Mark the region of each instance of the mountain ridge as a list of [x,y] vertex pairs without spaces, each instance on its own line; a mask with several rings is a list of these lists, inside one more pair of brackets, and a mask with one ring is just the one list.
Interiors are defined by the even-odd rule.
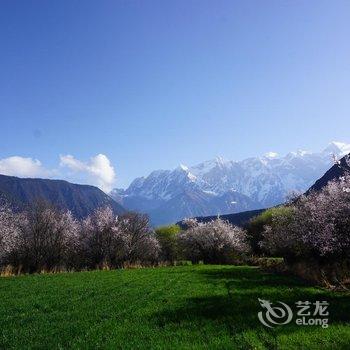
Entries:
[[320,190],[327,185],[330,181],[334,180],[339,179],[345,175],[350,173],[350,151],[349,154],[345,156],[338,161],[336,161],[334,165],[320,178],[310,187],[306,193],[306,195],[314,191],[318,191]]
[[[345,175],[350,173],[350,153],[338,161],[317,180],[305,193],[306,196],[313,192],[320,191],[324,187],[331,181],[339,179]],[[250,219],[261,214],[261,213],[269,208],[265,208],[267,209],[262,209],[237,213],[233,214],[221,215],[220,218],[229,222],[234,225],[243,226],[248,223]],[[201,216],[197,217],[193,217],[200,222],[207,222],[215,220],[215,216]],[[176,223],[181,227],[185,227],[183,220]]]
[[[291,152],[280,158],[276,153],[270,152],[260,157],[252,157],[239,161],[226,160],[220,157],[191,166],[180,165],[173,170],[155,170],[147,176],[136,178],[127,189],[111,191],[111,196],[128,209],[141,211],[150,215],[152,222],[156,225],[179,221],[185,217],[220,215],[260,209],[273,206],[284,202],[289,192],[295,191],[303,193],[331,166],[333,155],[341,156],[350,149],[350,145],[333,141],[323,151],[314,153],[302,150]],[[225,200],[234,192],[239,200]]]
[[27,205],[32,203],[37,200],[44,200],[49,202],[61,209],[70,210],[74,216],[80,219],[85,217],[98,207],[103,206],[109,206],[118,214],[125,212],[125,209],[97,187],[89,185],[74,184],[64,180],[56,180],[36,178],[21,178],[13,176],[0,175],[0,198],[8,202],[14,208],[21,210]]

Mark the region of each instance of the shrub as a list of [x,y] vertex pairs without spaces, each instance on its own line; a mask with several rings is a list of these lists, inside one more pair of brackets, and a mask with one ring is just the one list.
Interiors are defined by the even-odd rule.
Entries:
[[201,259],[206,263],[232,263],[242,256],[242,254],[248,251],[248,246],[246,242],[246,236],[245,231],[237,227],[233,226],[227,222],[220,219],[206,223],[199,223],[192,220],[188,226],[187,224],[188,229],[179,234],[179,243],[185,258],[193,262],[198,263]]
[[179,255],[178,249],[177,238],[178,234],[181,230],[178,225],[171,225],[167,226],[160,227],[155,230],[156,236],[160,245],[160,260],[173,263],[173,262],[178,259],[178,253]]
[[178,260],[180,261],[175,261],[174,264],[176,266],[192,266],[192,261],[188,260]]
[[287,233],[286,229],[293,221],[295,213],[295,208],[292,206],[283,207],[273,208],[277,210],[271,210],[271,214],[268,220],[262,229],[260,245],[262,252],[270,256],[281,256],[287,259],[293,256],[302,249],[299,245],[299,243],[295,236],[292,232]]
[[248,241],[252,251],[254,254],[259,255],[270,254],[270,249],[262,249],[262,242],[264,238],[264,232],[266,226],[271,226],[273,221],[274,217],[287,217],[291,215],[289,207],[283,206],[272,208],[266,210],[259,215],[251,219],[249,223],[246,225],[247,235],[247,241]]
[[332,181],[319,192],[312,193],[307,196],[301,196],[294,204],[287,208],[288,215],[276,215],[272,220],[271,224],[265,227],[263,246],[274,254],[278,252],[282,255],[290,255],[290,257],[312,257],[318,259],[335,259],[337,260],[348,257],[348,250],[350,247],[350,178],[346,177],[338,181]]
[[[277,254],[283,257],[289,266],[296,266],[298,274],[309,266],[313,266],[313,275],[318,276],[325,274],[336,280],[339,274],[344,278],[350,275],[350,271],[346,272],[344,266],[349,266],[350,232],[350,177],[346,175],[338,181],[332,181],[319,192],[314,192],[300,198],[288,207],[288,215],[280,215],[274,216],[271,223],[264,228],[262,247],[272,254]],[[332,273],[328,267],[333,266]]]

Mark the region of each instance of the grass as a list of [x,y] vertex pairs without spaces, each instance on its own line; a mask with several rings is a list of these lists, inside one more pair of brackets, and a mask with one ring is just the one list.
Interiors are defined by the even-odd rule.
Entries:
[[[350,294],[335,293],[308,286],[295,278],[264,273],[253,267],[242,267],[198,265],[166,268],[87,272],[21,276],[0,278],[0,349],[7,349],[170,349],[350,349]],[[293,323],[271,329],[261,326],[256,314],[261,310],[257,297],[275,301],[280,300],[290,305],[299,300],[327,300],[330,304],[330,326],[326,329],[316,326],[298,326]]]

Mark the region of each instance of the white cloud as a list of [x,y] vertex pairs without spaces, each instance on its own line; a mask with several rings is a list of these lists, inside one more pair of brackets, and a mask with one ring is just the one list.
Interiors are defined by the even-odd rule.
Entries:
[[108,192],[112,190],[116,179],[115,171],[108,158],[108,157],[102,154],[98,154],[90,159],[88,162],[83,162],[75,158],[71,155],[66,155],[60,156],[60,163],[61,167],[66,167],[70,169],[74,174],[80,174],[83,178],[88,177],[84,180],[97,186],[103,190],[103,191]]
[[65,179],[74,183],[80,183],[89,184],[97,186],[102,190],[109,193],[113,188],[116,178],[115,171],[108,158],[108,157],[102,154],[98,154],[90,159],[88,162],[83,162],[75,158],[71,155],[66,155],[60,156],[60,164],[61,168],[58,170],[45,168],[38,159],[28,158],[17,156],[13,156],[6,158],[0,160],[0,174],[11,176],[45,178],[52,178]]
[[12,176],[27,177],[49,177],[53,175],[53,171],[48,170],[44,168],[39,160],[30,158],[26,158],[18,156],[12,156],[4,159],[0,159],[0,174]]

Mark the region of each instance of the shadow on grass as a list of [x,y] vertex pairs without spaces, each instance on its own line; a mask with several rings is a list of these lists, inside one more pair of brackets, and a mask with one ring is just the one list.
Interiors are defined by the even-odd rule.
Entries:
[[[293,321],[289,324],[271,329],[262,326],[258,319],[258,312],[262,310],[258,298],[264,299],[274,302],[281,301],[289,305],[296,314],[297,309],[295,305],[296,301],[321,301],[325,300],[329,302],[329,324],[350,323],[350,298],[349,294],[336,293],[311,287],[301,280],[290,276],[265,273],[256,268],[246,267],[231,267],[229,268],[216,268],[202,269],[192,273],[200,275],[200,278],[204,278],[206,283],[214,286],[213,290],[215,295],[187,298],[180,307],[167,309],[152,315],[152,319],[160,328],[171,326],[198,330],[198,327],[215,327],[219,330],[224,329],[229,335],[238,339],[246,332],[253,331],[265,346],[272,349],[276,348],[276,336],[281,335],[287,335],[295,332],[301,329]],[[316,326],[303,327],[304,332],[314,331]],[[216,293],[216,287],[220,292]]]

